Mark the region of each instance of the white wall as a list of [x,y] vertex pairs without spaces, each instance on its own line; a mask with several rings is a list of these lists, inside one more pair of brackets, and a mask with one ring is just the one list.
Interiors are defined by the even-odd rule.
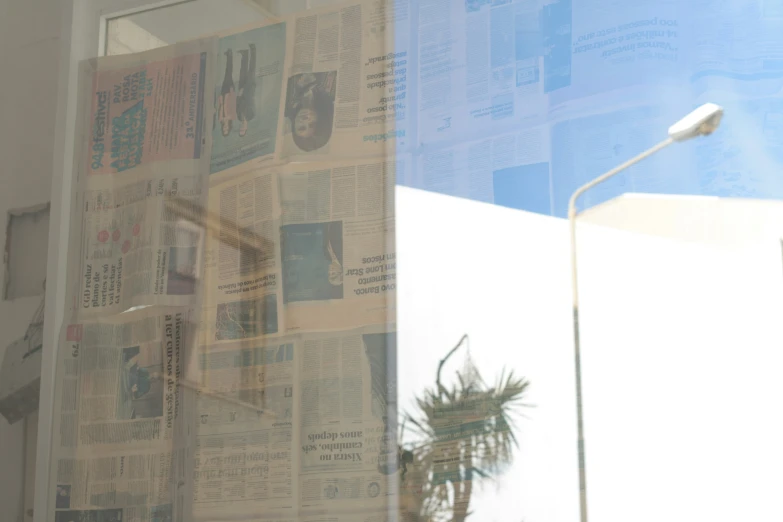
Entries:
[[[0,93],[0,201],[0,245],[5,245],[8,210],[38,205],[49,201],[50,195],[60,44],[61,1],[57,0],[0,0],[0,66],[4,87]],[[2,519],[15,522],[20,519],[22,490],[24,482],[23,421],[9,427],[4,419],[0,418],[0,505],[2,509]],[[0,301],[0,355],[9,343],[22,336],[41,298],[36,297],[9,301]],[[35,430],[30,430],[29,440],[35,441]]]
[[[398,272],[398,390],[401,410],[410,412],[425,388],[433,388],[439,360],[457,343],[463,334],[469,334],[471,357],[486,381],[493,385],[504,368],[531,381],[526,401],[533,406],[517,421],[519,447],[513,465],[498,477],[495,484],[486,483],[471,499],[472,519],[490,522],[573,522],[579,519],[578,494],[575,386],[571,329],[570,283],[567,224],[564,220],[399,186],[396,193]],[[461,370],[466,352],[463,348],[444,367],[442,377],[445,385],[453,382],[455,370]]]
[[[612,522],[693,521],[782,520],[783,502],[778,492],[783,488],[783,418],[778,413],[783,384],[779,376],[783,360],[780,318],[783,314],[783,277],[778,220],[767,220],[781,203],[732,201],[723,211],[718,204],[700,210],[696,201],[687,202],[699,211],[691,216],[692,231],[684,219],[671,231],[678,239],[661,238],[668,216],[677,206],[666,205],[663,214],[625,212],[625,224],[646,216],[647,220],[638,223],[656,235],[645,236],[624,231],[598,233],[599,227],[580,227],[578,234],[583,385],[588,494],[591,519]],[[770,235],[757,235],[761,223],[770,227]],[[742,236],[737,226],[755,226]]]
[[[681,231],[677,240],[663,237],[653,224],[664,223],[671,204],[659,215],[641,212],[635,217],[651,236],[581,223],[578,228],[581,331],[588,504],[591,519],[610,522],[782,520],[783,450],[783,418],[777,413],[783,392],[780,318],[783,314],[783,276],[779,235],[755,236],[753,241],[737,241],[736,224],[776,224],[770,203],[731,202],[725,213],[711,207],[688,221],[696,230]],[[467,332],[472,355],[484,378],[492,382],[504,366],[530,379],[529,401],[535,405],[518,424],[519,449],[513,465],[493,484],[475,494],[470,506],[477,520],[492,522],[575,522],[578,518],[576,423],[568,228],[563,220],[397,186],[398,312],[398,388],[403,412],[426,387],[433,387],[439,359]],[[463,359],[460,355],[446,366],[443,375],[452,378]],[[709,221],[713,225],[703,242],[693,240]],[[630,206],[622,218],[631,224]],[[714,244],[720,234],[728,241]]]

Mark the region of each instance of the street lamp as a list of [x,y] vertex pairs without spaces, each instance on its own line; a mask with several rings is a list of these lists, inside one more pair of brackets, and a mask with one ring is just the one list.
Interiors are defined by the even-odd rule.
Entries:
[[601,175],[577,189],[572,195],[569,201],[568,214],[570,229],[570,240],[572,283],[573,327],[576,379],[578,444],[580,500],[580,522],[588,522],[587,511],[584,438],[583,429],[580,348],[576,247],[576,219],[577,215],[576,204],[578,198],[586,191],[670,145],[676,142],[685,141],[698,136],[707,136],[716,130],[720,123],[723,113],[723,108],[715,104],[707,103],[698,108],[673,125],[668,130],[668,138],[637,156]]

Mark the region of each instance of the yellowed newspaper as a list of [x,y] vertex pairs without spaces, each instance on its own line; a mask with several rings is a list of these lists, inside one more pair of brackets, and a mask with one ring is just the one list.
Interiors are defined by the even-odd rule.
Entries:
[[327,511],[331,516],[344,515],[382,516],[391,509],[396,509],[399,482],[402,471],[398,457],[396,385],[396,332],[394,326],[377,326],[338,332],[303,334],[302,351],[299,364],[299,449],[300,514],[305,515]]
[[80,238],[79,248],[72,248],[73,309],[83,317],[116,314],[138,306],[167,305],[180,306],[195,305],[201,279],[205,233],[199,226],[168,207],[169,202],[176,200],[179,205],[199,209],[206,192],[202,177],[195,175],[143,177],[132,174],[133,181],[125,182],[109,178],[93,181],[77,195],[73,225],[75,234]]
[[261,515],[264,520],[386,520],[396,501],[401,472],[396,422],[396,267],[394,191],[397,174],[409,171],[410,158],[399,154],[409,138],[396,125],[406,117],[407,48],[396,49],[393,26],[409,15],[398,3],[368,0],[299,13],[227,34],[131,55],[92,60],[82,64],[76,164],[78,179],[73,208],[68,287],[69,315],[58,350],[51,492],[58,496],[47,519],[157,522],[165,520],[243,520]]
[[149,309],[100,320],[66,322],[62,332],[56,370],[56,393],[53,428],[53,461],[49,492],[55,495],[50,520],[89,519],[98,515],[101,520],[155,521],[174,518],[186,495],[187,476],[185,470],[189,456],[187,426],[192,423],[192,394],[181,382],[182,370],[191,351],[190,344],[192,328],[187,309],[173,308]]
[[408,112],[407,71],[409,60],[407,38],[399,38],[394,29],[408,24],[408,11],[404,3],[380,0],[341,2],[335,6],[308,10],[288,17],[287,63],[284,89],[285,97],[281,121],[282,141],[279,156],[281,160],[311,161],[317,159],[374,156],[408,150],[405,120]]
[[204,271],[205,275],[203,332],[207,343],[218,341],[232,341],[284,333],[281,290],[279,240],[280,219],[279,190],[279,171],[277,167],[257,169],[212,186],[209,193],[209,204],[204,216],[204,227],[207,232]]
[[201,385],[197,403],[193,507],[195,520],[227,520],[262,512],[268,517],[294,516],[297,512],[295,453],[294,417],[295,357],[300,347],[298,339],[281,337],[263,342],[243,341],[205,347],[198,364]]
[[205,98],[212,95],[211,78],[217,40],[213,38],[194,41],[136,54],[92,59],[81,64],[78,133],[75,162],[78,179],[71,219],[71,247],[69,253],[69,307],[82,318],[120,313],[135,307],[157,305],[190,306],[196,301],[204,236],[184,220],[167,210],[167,202],[174,199],[199,209],[206,203],[211,138],[205,131],[207,116]]
[[260,168],[211,186],[206,218],[209,223],[205,267],[204,329],[207,342],[227,341],[305,331],[339,330],[394,321],[396,298],[396,269],[394,199],[395,174],[404,163],[374,158],[328,162],[296,163],[276,167]]
[[320,513],[350,516],[360,514],[382,516],[395,505],[403,469],[399,459],[396,419],[396,327],[380,325],[344,331],[303,334],[202,346],[198,359],[199,396],[196,403],[193,484],[193,520],[237,520],[263,512],[266,518],[297,519]]
[[280,179],[280,193],[282,214],[280,232],[281,247],[282,295],[284,306],[286,331],[340,330],[368,325],[394,322],[396,287],[396,268],[394,194],[395,178],[398,162],[392,158],[380,157],[369,159],[291,164],[282,168]]
[[167,172],[172,169],[204,172],[208,170],[211,142],[206,131],[206,99],[211,97],[216,38],[208,38],[169,46],[139,53],[90,59],[80,65],[81,114],[77,155],[81,157],[79,177],[107,176],[126,173],[145,165],[153,173]]

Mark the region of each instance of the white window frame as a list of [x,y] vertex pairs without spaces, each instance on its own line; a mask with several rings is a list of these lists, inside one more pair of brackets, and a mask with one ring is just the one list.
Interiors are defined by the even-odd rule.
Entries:
[[[62,0],[61,46],[52,177],[52,189],[47,271],[47,290],[45,300],[45,321],[43,337],[44,348],[41,372],[39,419],[35,471],[34,522],[52,522],[55,494],[50,489],[50,477],[56,465],[52,452],[55,385],[55,373],[59,336],[66,310],[66,275],[71,213],[76,177],[73,168],[77,103],[78,66],[82,60],[105,55],[108,21],[115,18],[189,2],[194,0]],[[246,0],[265,14],[272,16],[270,12],[254,2]]]

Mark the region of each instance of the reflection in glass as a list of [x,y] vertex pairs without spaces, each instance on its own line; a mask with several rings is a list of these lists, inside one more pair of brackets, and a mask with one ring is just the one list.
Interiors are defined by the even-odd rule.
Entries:
[[466,334],[455,347],[440,361],[435,378],[435,386],[421,391],[416,400],[417,410],[404,415],[402,421],[402,439],[408,436],[400,451],[400,458],[403,468],[401,490],[401,508],[406,512],[406,520],[449,521],[465,521],[471,513],[470,507],[474,486],[491,481],[513,462],[517,441],[515,419],[522,415],[522,408],[531,406],[524,401],[530,381],[503,370],[492,385],[487,384],[468,355],[462,370],[457,370],[451,383],[445,385],[441,380],[441,372],[445,364],[461,347],[469,342]]

